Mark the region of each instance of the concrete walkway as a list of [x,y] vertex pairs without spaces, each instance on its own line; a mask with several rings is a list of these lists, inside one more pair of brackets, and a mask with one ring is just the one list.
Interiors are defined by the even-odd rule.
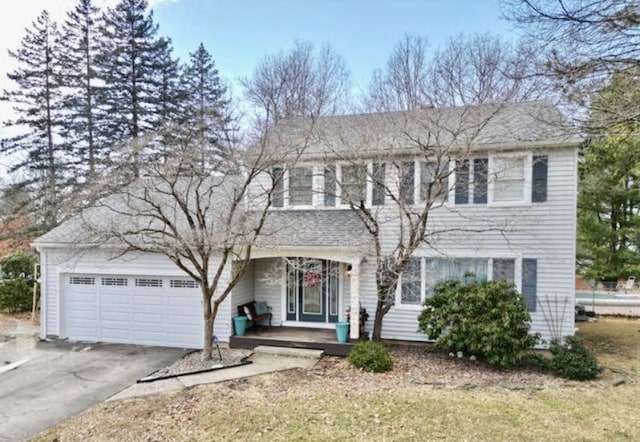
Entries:
[[255,348],[253,353],[248,359],[253,363],[232,368],[215,370],[204,373],[180,376],[174,378],[135,384],[108,399],[109,401],[160,393],[176,391],[202,384],[207,384],[237,379],[279,371],[300,368],[304,369],[313,367],[323,354],[322,350],[313,350],[292,348],[260,346]]

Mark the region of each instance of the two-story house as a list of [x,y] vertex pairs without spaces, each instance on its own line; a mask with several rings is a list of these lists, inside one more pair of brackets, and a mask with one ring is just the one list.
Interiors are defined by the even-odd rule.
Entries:
[[[517,104],[324,117],[313,120],[289,120],[276,127],[268,139],[275,149],[280,141],[300,146],[294,163],[273,164],[269,174],[280,176],[265,226],[252,253],[250,267],[219,311],[214,332],[221,341],[228,341],[233,333],[232,319],[238,306],[253,300],[266,302],[271,307],[272,325],[293,328],[333,328],[336,321],[351,321],[350,338],[359,338],[357,308],[349,318],[346,312],[352,305],[365,308],[371,316],[364,329],[370,334],[378,297],[376,282],[379,257],[392,256],[412,242],[417,245],[388,300],[392,304],[383,321],[382,338],[424,342],[427,338],[417,331],[417,318],[423,302],[438,281],[466,276],[469,272],[482,279],[507,278],[524,294],[532,317],[532,329],[546,338],[573,334],[577,151],[580,140],[568,126],[556,108],[544,101]],[[163,256],[141,253],[115,257],[109,250],[87,250],[79,260],[70,249],[77,227],[67,222],[34,242],[41,254],[42,278],[42,335],[82,340],[200,348],[202,344],[202,313],[198,286]],[[426,227],[417,244],[411,236],[422,217]]]

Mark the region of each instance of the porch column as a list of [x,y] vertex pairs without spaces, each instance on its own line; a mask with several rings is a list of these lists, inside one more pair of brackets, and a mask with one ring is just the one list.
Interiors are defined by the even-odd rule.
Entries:
[[350,325],[350,339],[355,340],[359,339],[359,324],[360,320],[359,316],[360,312],[360,261],[356,263],[351,263],[352,266],[350,278],[350,319],[349,317]]

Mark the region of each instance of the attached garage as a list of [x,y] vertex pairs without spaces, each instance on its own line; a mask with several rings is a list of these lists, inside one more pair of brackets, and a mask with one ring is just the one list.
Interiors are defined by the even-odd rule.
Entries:
[[203,325],[201,301],[201,293],[197,282],[190,279],[177,277],[114,275],[67,273],[61,275],[61,335],[71,340],[191,348],[202,348],[203,338]]

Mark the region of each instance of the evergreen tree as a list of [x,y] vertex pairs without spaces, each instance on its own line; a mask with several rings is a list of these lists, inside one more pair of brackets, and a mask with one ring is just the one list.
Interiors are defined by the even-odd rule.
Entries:
[[184,106],[184,102],[186,91],[180,86],[180,65],[177,59],[173,58],[171,41],[168,37],[159,39],[159,53],[154,71],[157,91],[158,103],[158,123],[162,124],[166,122],[175,121],[178,117],[180,108]]
[[[577,255],[579,269],[589,278],[615,281],[640,272],[640,253],[637,248],[640,243],[640,121],[637,117],[623,122],[613,121],[606,125],[606,131],[593,134],[594,138],[583,150],[583,160],[579,164]],[[598,123],[589,126],[601,126],[612,112],[617,115],[628,114],[640,100],[640,75],[636,74],[636,70],[616,73],[607,87],[593,97],[590,119]],[[602,109],[608,109],[604,115]]]
[[79,168],[76,175],[91,177],[95,176],[97,166],[103,162],[105,141],[100,135],[97,118],[98,114],[99,97],[97,61],[99,50],[105,44],[97,30],[100,17],[100,10],[94,6],[92,0],[78,0],[75,8],[67,13],[67,18],[63,26],[61,44],[60,58],[62,69],[61,77],[66,91],[64,98],[64,118],[62,122],[62,134],[64,141],[73,151],[74,160]]
[[190,54],[190,60],[183,72],[181,83],[186,90],[186,100],[181,119],[194,129],[194,134],[200,141],[200,145],[204,147],[203,152],[203,157],[207,151],[215,156],[224,155],[225,146],[230,137],[230,124],[232,120],[229,108],[229,101],[225,97],[227,89],[221,80],[213,58],[201,43],[196,51]]
[[14,119],[5,123],[22,131],[19,135],[3,140],[0,152],[4,154],[17,154],[18,161],[12,167],[11,172],[19,170],[24,172],[26,178],[22,185],[29,186],[37,213],[37,223],[45,230],[55,226],[58,220],[64,177],[63,165],[65,160],[61,145],[58,140],[60,100],[60,87],[56,80],[58,69],[55,61],[59,35],[56,26],[45,9],[27,30],[20,47],[17,51],[9,51],[9,55],[19,63],[17,69],[7,76],[16,85],[15,89],[4,91],[3,98],[13,103]]
[[146,0],[122,0],[113,8],[108,8],[104,15],[101,32],[107,44],[105,50],[101,56],[100,63],[102,68],[101,75],[105,85],[103,92],[104,113],[102,117],[105,123],[106,135],[111,142],[116,143],[129,140],[156,128],[159,123],[159,110],[156,75],[157,61],[166,45],[156,37],[158,26],[154,22],[152,12],[147,12],[148,5]]

